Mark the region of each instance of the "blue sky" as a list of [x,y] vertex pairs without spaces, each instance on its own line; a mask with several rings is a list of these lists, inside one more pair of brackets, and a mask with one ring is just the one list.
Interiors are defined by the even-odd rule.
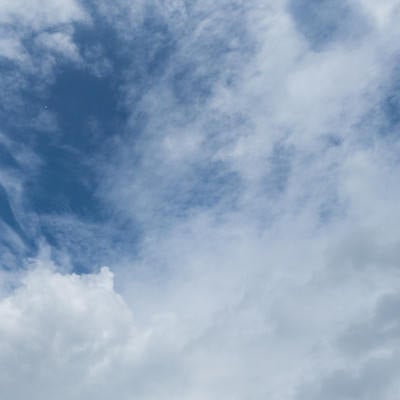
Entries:
[[396,312],[399,301],[399,143],[400,111],[399,82],[400,4],[395,0],[339,0],[213,1],[181,0],[0,0],[0,339],[0,393],[11,399],[166,399],[377,400],[395,399],[399,392],[400,353],[396,338],[400,325]]

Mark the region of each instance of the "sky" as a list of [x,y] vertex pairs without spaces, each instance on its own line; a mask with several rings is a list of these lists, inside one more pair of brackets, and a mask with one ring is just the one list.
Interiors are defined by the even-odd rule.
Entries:
[[0,391],[2,399],[31,400],[392,400],[400,397],[400,235],[400,24],[400,2],[396,0],[218,0],[0,0]]

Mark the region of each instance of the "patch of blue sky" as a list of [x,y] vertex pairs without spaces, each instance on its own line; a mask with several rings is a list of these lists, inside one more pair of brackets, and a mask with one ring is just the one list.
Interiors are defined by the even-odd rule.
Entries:
[[[118,122],[125,117],[118,106],[116,90],[112,76],[97,76],[79,65],[60,61],[53,76],[49,78],[45,86],[40,81],[42,76],[19,70],[8,62],[2,64],[2,85],[7,84],[8,96],[3,104],[1,118],[2,132],[8,137],[10,142],[22,143],[35,153],[40,162],[38,168],[23,168],[7,148],[3,145],[0,152],[2,168],[21,171],[25,176],[24,195],[24,209],[16,209],[20,214],[43,215],[75,215],[80,218],[92,221],[104,221],[103,208],[95,195],[96,185],[96,173],[93,160],[101,153],[107,151],[106,141],[118,131]],[[38,239],[37,230],[32,229],[33,238],[28,238],[17,221],[25,215],[14,215],[12,199],[3,187],[0,196],[0,218],[27,244]],[[56,234],[52,234],[49,229],[40,223],[47,218],[37,218],[41,226],[37,227],[50,243],[56,245],[61,243]],[[35,123],[40,115],[55,117],[51,133],[44,123]],[[17,79],[13,84],[11,79],[18,70]],[[27,255],[22,251],[21,256]],[[11,252],[19,250],[14,248]]]
[[[57,114],[60,132],[53,141],[44,135],[37,143],[36,150],[42,159],[43,165],[39,173],[28,186],[31,208],[36,213],[62,215],[78,219],[89,224],[78,232],[71,232],[68,224],[51,225],[46,217],[41,219],[42,232],[51,245],[68,251],[77,272],[85,272],[88,266],[107,261],[106,243],[115,251],[116,243],[122,243],[119,247],[129,246],[132,251],[133,247],[131,238],[137,239],[137,230],[131,230],[129,237],[123,227],[124,222],[118,219],[108,207],[104,207],[101,200],[96,194],[99,174],[95,164],[99,159],[106,160],[112,157],[112,146],[108,145],[114,135],[121,134],[124,117],[124,113],[120,110],[113,78],[109,76],[98,78],[83,70],[64,69],[60,73],[49,93],[48,108]],[[67,238],[72,234],[77,236],[74,238]],[[103,238],[94,240],[94,236]],[[124,233],[118,234],[118,230]]]
[[381,140],[386,140],[391,142],[396,141],[400,138],[400,69],[396,67],[388,75],[387,80],[381,88],[379,95],[374,100],[368,113],[364,114],[357,126],[360,131],[368,131],[374,134],[364,135],[360,139],[365,146],[374,146],[376,143],[376,139]]
[[37,250],[35,242],[18,220],[13,209],[10,198],[5,188],[0,184],[0,229],[1,233],[0,238],[0,268],[12,269],[16,267],[20,261],[20,257],[28,257],[33,255]]
[[[93,79],[83,72],[71,70],[67,71],[63,70],[56,78],[54,85],[50,88],[48,97],[45,101],[46,108],[57,116],[58,130],[50,134],[36,129],[32,132],[36,137],[33,147],[41,162],[37,171],[29,175],[25,188],[25,199],[28,211],[40,215],[74,215],[84,220],[97,221],[103,218],[101,205],[95,195],[96,185],[96,173],[91,164],[92,159],[96,156],[96,152],[104,148],[100,145],[105,139],[102,135],[112,134],[111,122],[115,116],[114,105],[111,93],[103,82]],[[43,223],[46,219],[39,218],[41,234],[52,244],[56,246],[62,244]],[[91,120],[98,121],[103,130],[96,129],[96,133],[90,123]]]
[[0,183],[0,211],[3,222],[16,232],[22,239],[25,235],[15,216],[11,206],[8,194],[4,187]]
[[264,177],[264,187],[268,197],[276,198],[283,194],[286,190],[291,173],[292,167],[292,158],[294,155],[294,150],[290,147],[277,142],[274,147],[271,155],[267,161],[265,168],[268,173]]
[[400,133],[400,68],[395,68],[394,72],[393,77],[390,81],[390,86],[386,91],[382,103],[382,108],[384,116],[384,120],[386,127],[384,133],[386,134],[398,136]]
[[95,185],[94,175],[89,166],[85,165],[85,161],[79,153],[65,146],[60,146],[47,144],[39,147],[42,160],[42,164],[38,173],[33,176],[27,184],[27,192],[28,202],[33,210],[38,213],[71,213],[79,215],[82,217],[96,217],[99,211],[94,195]]
[[17,161],[11,152],[7,148],[4,144],[0,142],[0,164],[1,168],[7,168],[18,169],[19,165]]
[[101,209],[94,194],[96,187],[96,173],[92,167],[97,154],[105,151],[109,148],[105,145],[110,138],[119,131],[119,122],[123,117],[123,113],[119,111],[116,91],[110,78],[98,78],[85,71],[70,66],[59,71],[54,83],[50,88],[44,105],[48,111],[54,113],[57,117],[58,131],[53,135],[36,132],[36,140],[35,149],[42,162],[42,166],[37,174],[33,176],[29,186],[29,195],[33,209],[39,212],[63,212],[72,213],[85,217],[99,218]]
[[356,38],[368,31],[368,21],[366,17],[360,14],[357,8],[353,6],[351,2],[347,0],[340,0],[336,1],[326,0],[290,0],[288,4],[291,14],[297,28],[309,42],[311,48],[317,51],[323,50],[327,46],[338,41],[344,40],[348,41]]

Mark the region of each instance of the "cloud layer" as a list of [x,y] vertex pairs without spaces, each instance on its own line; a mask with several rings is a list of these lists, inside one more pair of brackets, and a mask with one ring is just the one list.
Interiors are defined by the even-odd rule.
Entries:
[[326,1],[222,2],[170,0],[145,2],[29,1],[29,7],[0,0],[2,94],[0,144],[0,392],[13,399],[151,399],[392,400],[400,391],[397,376],[400,368],[398,307],[400,294],[398,237],[400,189],[398,72],[400,8],[396,1]]

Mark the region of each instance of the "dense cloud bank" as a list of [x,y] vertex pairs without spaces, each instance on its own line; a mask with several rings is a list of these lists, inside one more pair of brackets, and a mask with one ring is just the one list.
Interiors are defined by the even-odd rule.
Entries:
[[400,4],[395,0],[279,1],[99,1],[79,0],[14,1],[0,0],[0,88],[2,95],[0,119],[0,393],[6,399],[149,399],[391,400],[399,396],[400,349],[399,202],[399,121]]

